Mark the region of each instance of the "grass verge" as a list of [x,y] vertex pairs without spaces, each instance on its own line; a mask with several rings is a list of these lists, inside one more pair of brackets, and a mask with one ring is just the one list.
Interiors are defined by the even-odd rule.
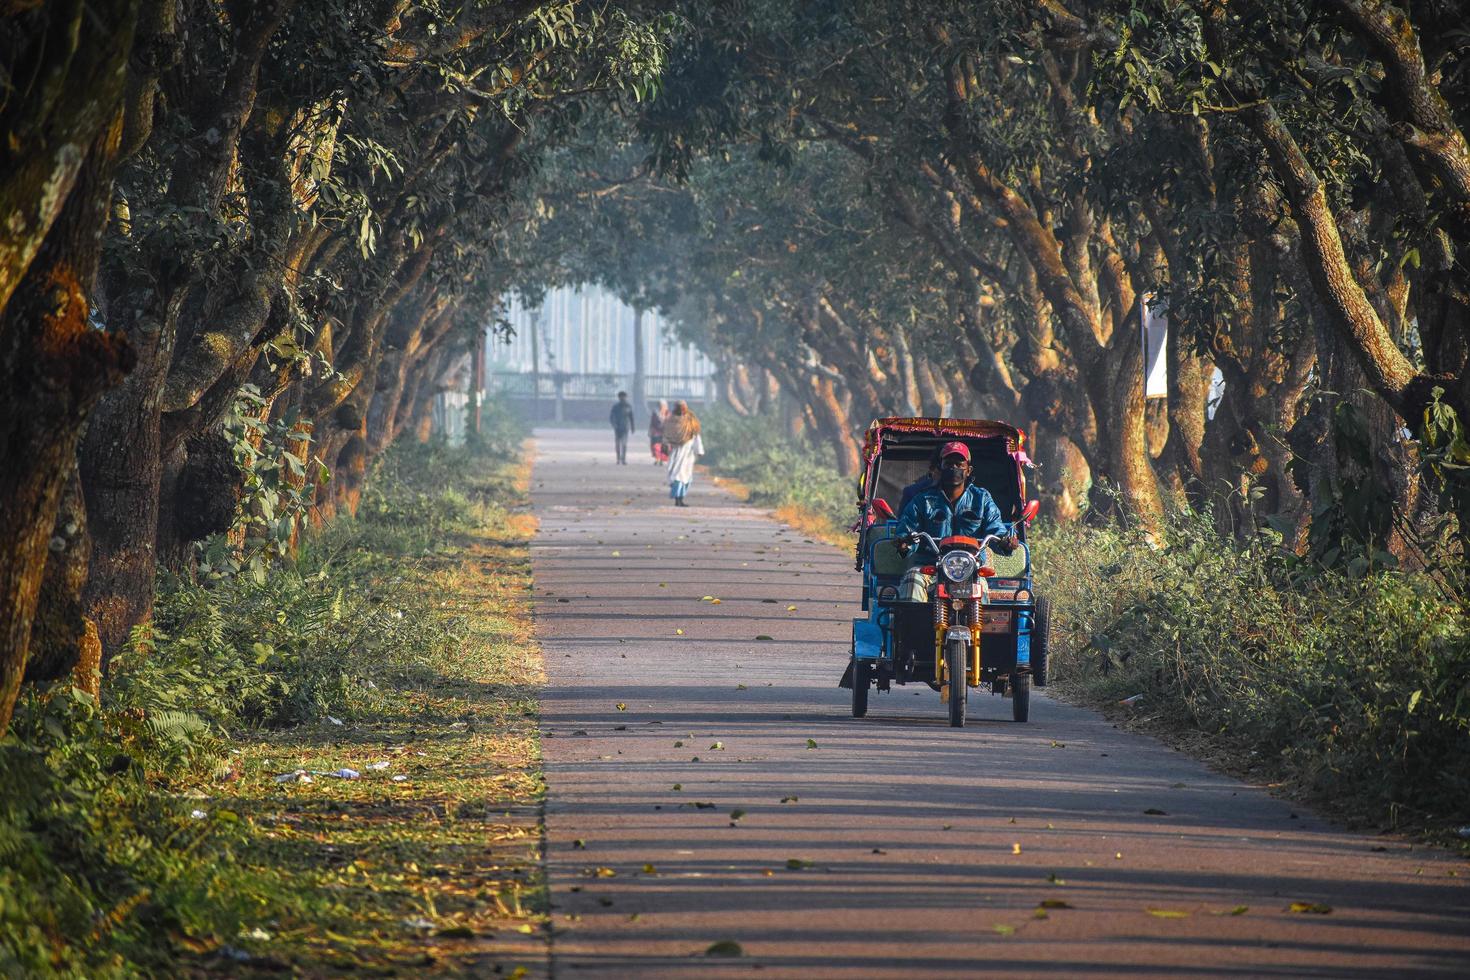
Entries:
[[[1032,538],[1039,590],[1053,599],[1052,692],[1165,738],[1218,767],[1314,803],[1350,823],[1411,829],[1470,852],[1470,845],[1454,832],[1470,820],[1470,627],[1463,608],[1439,594],[1427,576],[1392,572],[1359,579],[1336,574],[1308,574],[1268,536],[1243,546],[1223,538],[1202,517],[1179,514],[1169,527],[1169,548],[1160,550],[1129,529],[1039,524]],[[712,412],[706,420],[709,467],[747,487],[747,497],[808,534],[847,549],[850,482],[836,475],[817,447],[792,447],[772,421]]]
[[408,447],[389,453],[357,514],[310,538],[296,561],[255,581],[243,576],[202,584],[166,583],[152,632],[139,635],[107,680],[101,705],[69,690],[28,696],[0,750],[0,779],[15,790],[0,797],[0,976],[345,974],[534,975],[544,972],[545,896],[540,867],[542,777],[536,715],[541,668],[530,624],[528,541],[535,527],[525,508],[528,464],[509,456]]
[[849,550],[853,539],[846,529],[855,516],[853,480],[838,476],[835,457],[829,446],[813,444],[794,445],[773,417],[744,418],[718,406],[701,415],[706,453],[704,461],[721,486],[752,504],[771,509],[775,518],[812,538]]

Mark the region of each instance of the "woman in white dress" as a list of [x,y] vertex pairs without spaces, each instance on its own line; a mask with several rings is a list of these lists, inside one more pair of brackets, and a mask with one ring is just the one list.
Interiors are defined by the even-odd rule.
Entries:
[[686,507],[685,497],[693,478],[696,458],[704,453],[700,430],[700,423],[684,401],[679,401],[664,424],[664,441],[671,447],[667,471],[670,485],[670,494],[675,506]]

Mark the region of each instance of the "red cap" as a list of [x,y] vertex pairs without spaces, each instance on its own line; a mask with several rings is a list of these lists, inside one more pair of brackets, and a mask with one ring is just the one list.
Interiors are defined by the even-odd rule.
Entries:
[[971,460],[971,453],[969,447],[964,443],[960,441],[951,441],[942,447],[940,455],[941,460],[951,455],[961,455],[967,462]]

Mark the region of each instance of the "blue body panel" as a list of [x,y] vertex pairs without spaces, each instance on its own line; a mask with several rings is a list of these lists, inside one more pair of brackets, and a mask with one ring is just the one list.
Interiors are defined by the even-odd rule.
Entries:
[[853,624],[853,655],[858,660],[881,660],[884,650],[884,634],[878,623],[865,619],[854,619]]

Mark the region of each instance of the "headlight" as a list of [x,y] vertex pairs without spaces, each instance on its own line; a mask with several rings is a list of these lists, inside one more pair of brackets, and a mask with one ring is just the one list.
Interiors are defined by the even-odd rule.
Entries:
[[970,554],[963,551],[952,551],[942,557],[939,564],[942,571],[946,578],[953,582],[962,582],[969,581],[974,575],[976,568],[976,559]]

